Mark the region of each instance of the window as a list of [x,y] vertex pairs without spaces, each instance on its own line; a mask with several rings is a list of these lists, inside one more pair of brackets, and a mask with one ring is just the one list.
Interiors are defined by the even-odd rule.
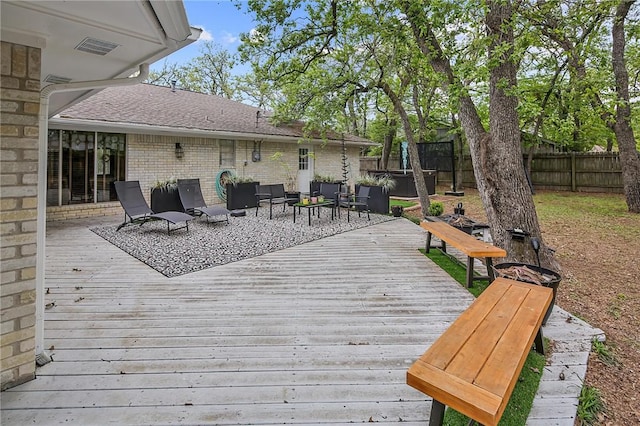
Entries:
[[235,167],[235,140],[224,140],[219,140],[219,156],[219,166],[224,167]]
[[301,170],[308,170],[309,168],[309,156],[308,151],[310,151],[306,148],[299,148],[299,165],[298,169]]
[[122,134],[87,132],[80,131],[50,130],[48,136],[47,201],[47,205],[60,205],[74,203],[88,203],[117,200],[113,184],[114,180],[125,180],[125,142],[126,136]]

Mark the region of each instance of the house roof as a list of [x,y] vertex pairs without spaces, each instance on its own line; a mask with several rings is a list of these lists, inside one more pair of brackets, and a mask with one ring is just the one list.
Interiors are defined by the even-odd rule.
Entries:
[[[0,4],[0,38],[5,41],[41,49],[41,87],[58,84],[125,78],[136,72],[142,63],[150,64],[163,58],[198,39],[201,30],[190,27],[182,1],[147,0],[109,1],[23,0],[16,1],[2,0]],[[48,103],[49,116],[53,116],[78,101],[91,95],[96,91],[84,88],[71,91],[58,91],[52,94]]]
[[[166,134],[241,139],[287,140],[296,142],[304,138],[303,123],[273,125],[270,121],[271,114],[253,106],[218,96],[147,84],[105,88],[97,94],[66,109],[50,120],[50,126],[108,131],[125,131],[131,133]],[[345,142],[351,145],[376,145],[371,141],[352,135],[344,134]],[[341,142],[343,135],[333,132],[327,136],[328,142]],[[311,139],[322,139],[318,134]]]

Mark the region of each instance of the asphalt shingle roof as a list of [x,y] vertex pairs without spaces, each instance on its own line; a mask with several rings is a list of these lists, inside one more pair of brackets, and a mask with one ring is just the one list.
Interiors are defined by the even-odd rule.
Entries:
[[[157,127],[180,129],[193,129],[216,132],[229,132],[245,134],[267,135],[289,137],[303,137],[302,123],[274,126],[268,121],[269,113],[252,106],[218,96],[199,93],[148,84],[136,84],[138,85],[109,87],[61,112],[58,117],[62,119],[89,120],[111,123],[127,123]],[[371,144],[371,141],[352,135],[345,135],[345,140],[354,143]],[[340,140],[341,135],[333,133],[328,139]]]

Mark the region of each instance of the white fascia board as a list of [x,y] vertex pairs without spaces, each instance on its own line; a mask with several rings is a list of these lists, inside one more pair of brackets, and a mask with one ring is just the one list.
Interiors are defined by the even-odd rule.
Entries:
[[[65,119],[54,117],[49,120],[49,128],[54,128],[63,130],[92,131],[115,133],[124,133],[184,137],[198,137],[216,139],[251,140],[256,140],[295,143],[306,143],[336,145],[341,145],[341,141],[337,140],[325,140],[319,139],[303,140],[298,137],[278,135],[222,131],[154,126],[140,124],[116,122],[103,122],[91,120]],[[345,141],[346,145],[351,146],[376,146],[377,144],[372,142],[368,143],[362,143],[350,141]]]
[[193,35],[189,24],[184,6],[182,1],[150,0],[150,3],[167,37],[168,38],[177,42],[184,41]]

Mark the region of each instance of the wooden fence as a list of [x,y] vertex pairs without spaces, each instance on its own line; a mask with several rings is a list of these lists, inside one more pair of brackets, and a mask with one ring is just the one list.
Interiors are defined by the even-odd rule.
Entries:
[[[531,181],[535,189],[544,189],[560,191],[602,192],[623,193],[623,188],[621,167],[618,153],[540,153],[533,156],[531,175]],[[470,156],[465,155],[463,163],[463,187],[476,187]],[[368,170],[379,170],[378,166],[380,159],[376,157],[365,157],[360,160],[361,174]],[[451,172],[443,171],[437,171],[437,185],[450,185],[452,181]],[[399,158],[391,158],[390,165],[399,165]],[[525,155],[522,162],[526,162]],[[389,168],[397,170],[394,166]]]

